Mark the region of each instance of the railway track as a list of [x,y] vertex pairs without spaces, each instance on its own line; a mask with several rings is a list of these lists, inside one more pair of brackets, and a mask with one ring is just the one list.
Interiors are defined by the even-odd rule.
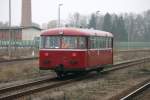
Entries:
[[[62,86],[66,84],[72,83],[73,82],[77,82],[85,79],[90,77],[94,77],[92,76],[94,75],[89,74],[85,75],[81,77],[75,77],[68,79],[61,80],[61,81],[56,78],[44,77],[46,78],[41,78],[38,80],[31,81],[23,84],[19,84],[17,85],[4,88],[1,88],[0,91],[0,100],[8,100],[18,98],[22,96],[28,95],[31,94],[42,91],[49,89],[50,89]],[[142,63],[148,62],[150,61],[150,57],[147,57],[145,58],[132,60],[120,63],[114,64],[115,65],[111,68],[108,68],[103,71],[102,72],[102,73],[106,73],[117,70],[129,67],[129,66],[136,65]]]
[[150,51],[149,47],[148,49],[135,49],[123,50],[113,50],[118,53],[119,52],[150,52]]
[[150,79],[146,81],[145,81],[140,84],[142,86],[138,86],[140,87],[136,89],[122,98],[119,100],[130,100],[135,99],[133,98],[139,95],[143,92],[149,89],[150,87]]
[[5,60],[0,60],[0,63],[5,63],[17,61],[21,61],[30,60],[35,60],[39,58],[37,57],[31,57],[29,58],[25,58],[17,59]]

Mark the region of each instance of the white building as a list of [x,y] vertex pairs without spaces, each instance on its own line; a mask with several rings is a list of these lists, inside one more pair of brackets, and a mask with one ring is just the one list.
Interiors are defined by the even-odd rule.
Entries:
[[22,40],[34,40],[35,37],[39,37],[41,33],[41,29],[36,27],[23,27],[22,30]]
[[30,27],[10,27],[12,28],[6,27],[0,28],[0,40],[7,40],[5,41],[10,40],[33,40],[36,38],[34,37],[39,37],[41,33],[41,29],[37,27],[33,26],[28,26]]

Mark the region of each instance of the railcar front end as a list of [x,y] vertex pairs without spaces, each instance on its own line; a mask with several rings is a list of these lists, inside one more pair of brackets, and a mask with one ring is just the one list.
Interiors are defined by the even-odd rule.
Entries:
[[42,70],[48,70],[46,69],[54,70],[57,74],[59,76],[66,73],[84,71],[86,69],[87,65],[87,54],[86,41],[86,37],[76,36],[42,36],[41,39],[40,60],[39,58],[40,68]]

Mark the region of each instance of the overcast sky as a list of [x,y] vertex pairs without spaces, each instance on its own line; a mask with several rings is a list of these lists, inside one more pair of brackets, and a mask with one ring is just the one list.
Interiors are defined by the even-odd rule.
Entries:
[[[88,15],[97,11],[98,10],[101,12],[98,14],[103,14],[103,16],[106,12],[113,13],[117,13],[117,14],[121,13],[125,13],[125,12],[129,13],[131,12],[136,13],[140,13],[149,9],[150,9],[150,0],[32,0],[32,21],[37,23],[41,25],[43,23],[47,23],[48,21],[57,19],[58,13],[58,4],[62,2],[63,6],[61,6],[61,19],[65,20],[67,19],[69,14],[74,14],[72,13],[79,12],[80,14],[87,15]],[[12,25],[20,25],[21,21],[21,0],[11,0],[12,2]],[[8,21],[8,1],[10,0],[0,0],[0,21],[4,22]]]

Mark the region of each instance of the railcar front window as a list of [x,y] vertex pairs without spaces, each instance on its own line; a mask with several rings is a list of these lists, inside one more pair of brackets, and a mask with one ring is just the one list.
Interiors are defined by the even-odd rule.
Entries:
[[44,36],[40,37],[40,48],[44,48],[44,37],[42,37]]
[[77,48],[77,37],[64,36],[62,39],[62,46],[60,47],[65,48]]
[[87,48],[86,47],[86,38],[84,37],[79,37],[78,40],[78,48],[83,49]]
[[86,47],[86,39],[85,37],[73,36],[43,36],[41,37],[40,48],[53,49],[58,49],[56,48],[61,49],[85,49]]
[[43,45],[45,45],[41,47],[46,48],[60,48],[60,37],[56,36],[46,36],[41,39],[45,39],[44,40],[40,40],[44,42]]

